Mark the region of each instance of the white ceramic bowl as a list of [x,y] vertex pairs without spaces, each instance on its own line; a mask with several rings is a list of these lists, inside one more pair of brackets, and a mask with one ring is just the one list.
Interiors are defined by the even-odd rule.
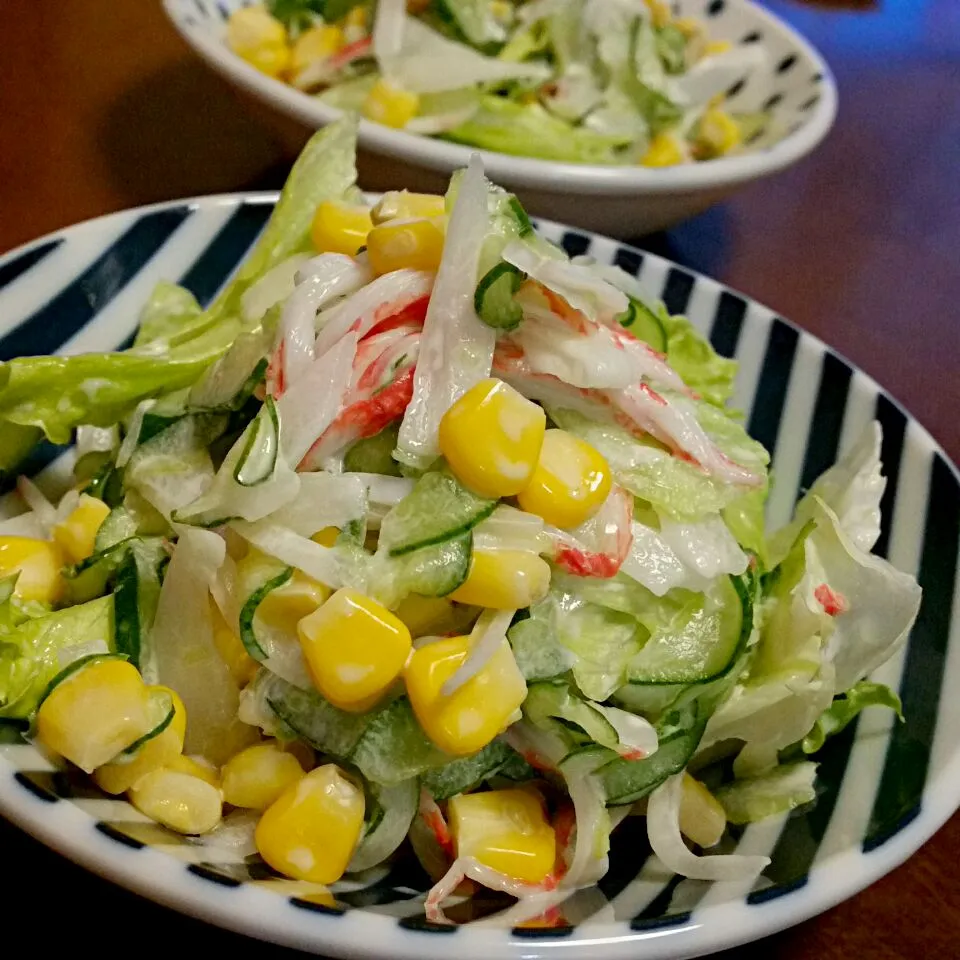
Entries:
[[[731,87],[727,100],[733,109],[747,111],[768,108],[772,117],[769,129],[741,154],[695,164],[659,169],[562,163],[479,150],[490,179],[518,193],[530,212],[623,238],[640,235],[669,226],[701,211],[747,183],[787,167],[814,149],[829,131],[836,113],[837,93],[833,76],[818,52],[786,24],[749,0],[678,0],[672,5],[679,14],[704,18],[713,37],[736,43],[761,43],[767,55],[766,66]],[[341,113],[316,98],[258,72],[231,51],[225,43],[225,21],[231,12],[250,0],[163,0],[168,16],[184,38],[209,65],[244,91],[310,130],[334,121]],[[473,148],[400,131],[365,120],[360,123],[361,183],[367,190],[404,186],[413,189],[443,191],[450,171],[466,165]]]
[[[515,927],[502,905],[479,894],[470,904],[474,921],[458,927],[431,925],[424,917],[423,892],[430,883],[409,857],[333,885],[334,906],[309,899],[304,885],[279,879],[249,850],[219,847],[173,834],[143,817],[122,798],[106,798],[84,777],[57,767],[28,743],[0,741],[0,813],[76,862],[153,900],[233,930],[331,957],[407,960],[676,960],[735,946],[808,918],[850,896],[892,869],[930,838],[960,804],[960,605],[956,601],[960,533],[960,476],[926,431],[872,381],[823,344],[743,296],[648,253],[547,222],[540,231],[566,249],[631,271],[652,298],[662,298],[673,313],[685,313],[723,355],[735,357],[740,366],[732,405],[744,411],[750,432],[771,450],[774,481],[768,511],[772,528],[788,519],[800,491],[856,439],[871,417],[882,423],[886,492],[881,503],[882,531],[876,550],[904,571],[917,575],[924,590],[923,606],[907,646],[872,676],[900,690],[907,722],[897,725],[889,711],[869,710],[819,753],[816,804],[751,825],[728,840],[739,853],[770,854],[772,863],[755,883],[679,881],[649,853],[642,818],[631,818],[614,833],[610,870],[598,886],[573,893],[561,906],[564,925],[554,928]],[[140,307],[159,278],[181,282],[207,305],[258,234],[272,209],[273,195],[255,194],[180,201],[116,214],[70,228],[0,258],[0,362],[22,354],[112,350],[129,341]],[[41,485],[63,464],[60,451],[45,445],[32,466]],[[140,922],[136,905],[127,903],[123,919],[135,926]],[[52,891],[63,887],[54,870],[44,881]]]

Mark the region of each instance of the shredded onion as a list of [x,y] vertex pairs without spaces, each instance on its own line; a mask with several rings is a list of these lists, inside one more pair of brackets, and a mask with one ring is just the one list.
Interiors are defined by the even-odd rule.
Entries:
[[339,587],[342,583],[342,575],[335,550],[321,545],[284,527],[265,521],[252,524],[242,521],[236,521],[231,525],[245,539],[259,549],[331,587]]
[[671,777],[650,794],[647,810],[647,829],[649,842],[653,851],[668,869],[687,878],[712,881],[745,880],[757,876],[771,861],[766,856],[748,856],[735,854],[699,856],[690,851],[684,841],[680,830],[679,821],[683,776],[682,772]]
[[482,670],[496,653],[506,638],[506,632],[516,612],[515,610],[499,610],[485,609],[481,614],[471,634],[471,642],[470,653],[453,675],[442,685],[441,692],[442,696],[450,696]]
[[55,507],[29,478],[21,475],[17,479],[16,485],[18,494],[35,516],[44,529],[48,531],[57,523],[57,511]]
[[155,405],[156,399],[147,399],[137,404],[125,435],[118,451],[116,459],[116,466],[121,469],[128,463],[138,444],[140,432],[145,414]]

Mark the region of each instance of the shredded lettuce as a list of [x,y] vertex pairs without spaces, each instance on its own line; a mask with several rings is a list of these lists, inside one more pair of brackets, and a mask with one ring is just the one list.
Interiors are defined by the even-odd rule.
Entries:
[[746,824],[791,811],[816,799],[815,782],[817,764],[807,761],[800,761],[795,763],[778,766],[768,773],[757,777],[733,781],[718,788],[715,795],[724,808],[728,821],[734,824]]
[[813,754],[820,750],[828,738],[841,732],[866,708],[876,706],[886,707],[894,711],[900,721],[904,721],[901,702],[899,696],[885,684],[863,680],[855,684],[834,700],[830,707],[821,714],[813,728],[804,738],[801,745],[804,753]]

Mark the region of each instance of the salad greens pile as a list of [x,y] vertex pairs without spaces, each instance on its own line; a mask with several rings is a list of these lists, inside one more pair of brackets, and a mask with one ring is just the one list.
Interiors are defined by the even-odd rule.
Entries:
[[711,38],[702,20],[673,14],[663,0],[408,0],[270,0],[266,6],[242,7],[229,20],[226,39],[232,50],[260,71],[279,78],[337,108],[357,112],[381,124],[495,151],[550,160],[598,164],[641,164],[658,167],[712,159],[735,151],[767,125],[764,113],[731,113],[722,106],[726,94],[766,63],[760,44],[738,45]]
[[[769,534],[764,527],[768,455],[726,406],[737,367],[717,354],[688,321],[648,302],[634,277],[564,252],[536,235],[516,198],[487,182],[476,159],[453,179],[446,200],[443,249],[435,269],[403,267],[375,276],[364,248],[353,256],[313,248],[309,227],[321,202],[363,203],[354,185],[355,122],[346,119],[316,134],[299,158],[260,240],[212,305],[203,311],[187,291],[164,281],[145,305],[134,346],[115,354],[19,358],[0,365],[0,429],[6,437],[76,440],[75,486],[55,505],[22,478],[20,513],[0,527],[0,717],[28,724],[61,671],[92,656],[121,653],[147,680],[176,690],[186,707],[185,751],[219,765],[261,735],[303,742],[350,774],[366,793],[366,819],[349,870],[364,870],[391,856],[407,836],[439,882],[427,901],[434,909],[465,875],[519,897],[542,897],[593,882],[605,873],[611,832],[627,813],[645,814],[651,848],[669,868],[694,879],[750,878],[765,866],[764,858],[703,854],[690,848],[690,784],[711,786],[707,805],[732,824],[752,821],[814,801],[815,753],[865,707],[901,708],[894,692],[867,679],[904,642],[919,608],[918,584],[869,551],[880,534],[880,433],[877,424],[804,495],[789,526]],[[456,755],[443,747],[401,677],[364,709],[342,709],[322,694],[305,660],[304,629],[264,612],[295,576],[324,588],[311,603],[321,613],[330,590],[349,588],[398,615],[413,636],[414,660],[444,638],[468,637],[466,652],[437,701],[468,697],[472,683],[500,707],[492,674],[523,677],[517,704],[478,748]],[[564,530],[506,497],[476,491],[441,454],[441,424],[452,405],[492,377],[551,426],[585,442],[603,462],[611,484],[588,520]],[[442,818],[450,798],[507,784],[535,784],[556,826],[557,864],[549,883],[527,884],[450,849]],[[58,587],[43,599],[34,591],[37,568],[10,565],[8,543],[57,544],[65,521],[92,498],[106,505],[88,554],[55,571]],[[457,601],[480,557],[548,569],[541,584],[516,609]],[[495,466],[493,440],[479,432],[471,439]],[[243,643],[239,659],[222,641],[223,631]],[[494,430],[508,435],[517,426],[508,416]],[[343,626],[343,649],[361,641]]]

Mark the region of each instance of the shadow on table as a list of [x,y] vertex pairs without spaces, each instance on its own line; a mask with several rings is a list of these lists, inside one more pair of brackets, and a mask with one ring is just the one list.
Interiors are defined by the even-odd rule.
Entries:
[[245,189],[267,189],[282,185],[291,159],[271,126],[254,116],[231,87],[194,58],[184,57],[138,83],[111,104],[100,122],[99,138],[104,160],[125,204],[130,206],[162,200]]
[[709,276],[721,277],[727,265],[732,235],[731,217],[729,207],[720,204],[691,219],[668,230],[628,240],[630,244]]

